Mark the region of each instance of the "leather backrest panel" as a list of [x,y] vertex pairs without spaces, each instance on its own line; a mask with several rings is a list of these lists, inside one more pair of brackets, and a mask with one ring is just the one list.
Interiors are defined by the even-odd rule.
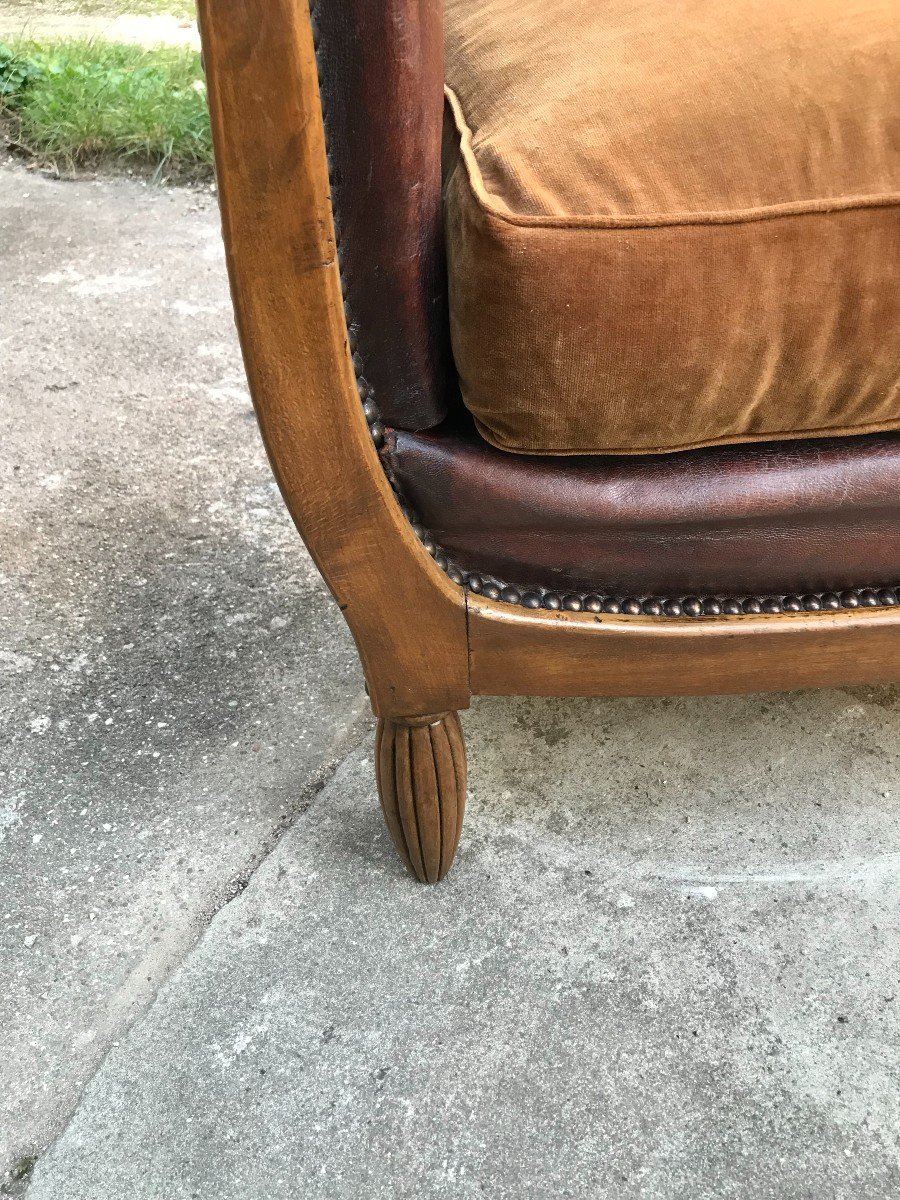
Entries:
[[420,431],[438,423],[446,411],[445,390],[450,367],[441,204],[441,148],[443,113],[443,42],[442,7],[439,0],[315,0],[312,10],[335,215],[350,339],[362,391],[375,400],[384,420],[400,428]]

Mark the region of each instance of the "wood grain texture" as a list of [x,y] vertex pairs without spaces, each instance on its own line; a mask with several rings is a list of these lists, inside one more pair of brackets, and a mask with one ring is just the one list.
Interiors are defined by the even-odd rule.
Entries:
[[291,515],[355,636],[376,714],[387,716],[465,708],[469,702],[464,594],[442,574],[412,533],[385,478],[363,416],[350,354],[335,243],[317,71],[308,6],[300,0],[200,0],[199,11],[218,176],[223,231],[237,322],[251,392],[272,466]]
[[830,613],[721,617],[687,622],[576,613],[537,613],[469,596],[470,680],[473,694],[569,696],[703,694],[748,692],[900,681],[900,610],[891,609]]
[[457,712],[421,718],[412,723],[380,719],[376,731],[376,771],[380,798],[387,826],[396,847],[407,866],[421,882],[435,883],[444,878],[453,862],[461,834],[466,799],[466,756],[462,732]]

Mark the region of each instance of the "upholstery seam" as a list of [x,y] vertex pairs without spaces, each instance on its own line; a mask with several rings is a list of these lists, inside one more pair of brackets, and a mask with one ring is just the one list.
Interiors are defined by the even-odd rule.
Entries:
[[588,449],[583,447],[571,448],[528,448],[504,443],[493,431],[489,432],[484,420],[472,414],[479,433],[488,444],[501,451],[531,457],[565,457],[617,455],[630,458],[681,453],[720,446],[765,444],[774,441],[800,441],[815,439],[861,436],[900,431],[900,417],[867,425],[860,424],[837,427],[825,427],[801,431],[773,431],[760,434],[726,435],[719,439],[655,448],[616,448]]
[[585,216],[556,217],[538,214],[518,214],[505,210],[487,188],[474,149],[472,131],[466,120],[461,103],[452,88],[445,84],[444,92],[452,113],[459,138],[459,147],[467,181],[473,196],[483,212],[499,221],[516,227],[568,231],[588,231],[658,229],[725,226],[751,224],[778,219],[814,215],[825,216],[845,212],[868,211],[900,205],[900,193],[889,193],[860,196],[785,202],[780,204],[718,212],[651,214],[644,216]]

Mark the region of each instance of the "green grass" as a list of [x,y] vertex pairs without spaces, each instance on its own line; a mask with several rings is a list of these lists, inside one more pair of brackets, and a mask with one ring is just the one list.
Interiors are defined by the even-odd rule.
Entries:
[[212,152],[200,55],[184,47],[147,49],[97,40],[68,40],[40,45],[28,42],[0,43],[0,109],[12,125],[12,140],[25,152],[41,160],[70,168],[112,159],[167,175],[200,177],[211,174]]

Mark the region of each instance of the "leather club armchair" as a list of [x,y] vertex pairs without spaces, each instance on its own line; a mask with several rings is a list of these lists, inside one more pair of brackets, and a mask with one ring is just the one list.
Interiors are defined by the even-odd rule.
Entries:
[[900,465],[900,33],[895,0],[734,0],[734,4],[563,0],[312,0],[200,0],[200,10],[226,250],[247,375],[273,469],[293,518],[355,637],[377,721],[376,772],[385,818],[398,851],[418,878],[434,883],[449,870],[460,838],[466,788],[466,756],[458,715],[473,694],[626,695],[734,692],[890,681],[900,679]]

